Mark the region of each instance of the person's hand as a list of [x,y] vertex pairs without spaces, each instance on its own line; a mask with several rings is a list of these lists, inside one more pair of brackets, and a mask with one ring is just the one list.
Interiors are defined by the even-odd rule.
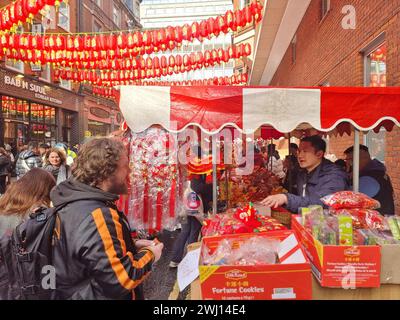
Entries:
[[162,253],[162,251],[164,247],[163,243],[158,243],[158,244],[151,246],[146,247],[146,249],[150,250],[154,255],[155,258],[154,263],[158,261],[161,257]]
[[265,206],[272,208],[277,208],[284,205],[288,203],[288,199],[286,195],[284,194],[278,194],[276,195],[272,195],[263,200],[261,203],[262,204]]
[[155,243],[151,240],[146,240],[143,239],[135,241],[135,246],[137,250],[139,250],[146,247],[152,246]]

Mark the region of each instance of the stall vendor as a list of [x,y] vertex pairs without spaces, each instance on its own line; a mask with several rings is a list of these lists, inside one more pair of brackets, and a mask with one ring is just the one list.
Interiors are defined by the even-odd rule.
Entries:
[[[359,174],[360,178],[359,182],[360,192],[361,192],[379,201],[381,206],[378,210],[381,214],[388,215],[392,215],[395,213],[394,196],[394,190],[385,165],[378,160],[371,157],[368,147],[364,145],[360,145],[360,149]],[[354,147],[351,147],[344,151],[346,158],[345,160],[348,173],[352,173],[353,155]]]
[[298,159],[301,170],[298,174],[297,179],[297,189],[298,195],[290,194],[279,194],[270,196],[263,200],[262,204],[269,207],[276,208],[284,205],[289,211],[297,213],[299,208],[303,207],[307,207],[311,205],[323,205],[320,199],[325,196],[337,192],[349,189],[347,174],[337,166],[328,160],[324,158],[326,150],[326,143],[320,136],[311,136],[302,139],[298,151]]

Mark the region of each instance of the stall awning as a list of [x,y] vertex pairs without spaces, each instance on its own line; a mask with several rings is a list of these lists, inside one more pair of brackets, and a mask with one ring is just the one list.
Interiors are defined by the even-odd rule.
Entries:
[[227,126],[232,126],[246,133],[252,133],[264,125],[270,126],[283,133],[287,133],[297,129],[312,127],[318,131],[329,132],[342,123],[350,123],[362,131],[367,131],[389,122],[400,126],[400,87],[385,88],[339,87],[305,88],[240,87],[231,86],[189,87],[126,86],[121,86],[120,91],[120,108],[130,129],[136,132],[141,132],[153,125],[161,125],[168,130],[175,132],[184,130],[187,126],[196,125],[209,134],[215,133]]

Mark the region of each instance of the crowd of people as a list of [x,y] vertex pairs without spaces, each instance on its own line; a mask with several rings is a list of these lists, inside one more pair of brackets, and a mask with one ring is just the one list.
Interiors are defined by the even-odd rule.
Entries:
[[[55,207],[58,213],[59,221],[53,245],[53,262],[57,272],[56,299],[143,299],[142,282],[151,271],[154,263],[160,259],[164,245],[156,240],[134,240],[131,236],[131,229],[124,213],[119,211],[116,206],[119,195],[128,194],[129,161],[127,151],[123,143],[115,138],[95,138],[84,144],[79,150],[72,150],[64,144],[57,144],[53,148],[44,144],[30,143],[12,160],[8,148],[0,148],[0,171],[3,194],[0,198],[0,237],[11,235],[16,226],[29,218],[32,213],[42,208]],[[326,142],[318,136],[302,138],[299,146],[290,143],[290,154],[283,162],[273,144],[256,152],[258,164],[283,173],[280,178],[290,192],[270,196],[261,203],[269,207],[283,206],[295,213],[302,207],[321,203],[320,199],[326,195],[351,188],[351,175],[353,156],[353,148],[346,149],[344,164],[333,163],[325,158]],[[382,214],[394,214],[393,189],[384,165],[371,157],[367,146],[361,146],[360,169],[360,191],[380,201]],[[204,176],[199,176],[188,184],[188,210],[200,211],[201,215],[212,209],[212,186]],[[183,257],[186,244],[198,241],[201,225],[195,213],[182,228],[181,234],[176,242],[170,267],[177,267]],[[7,187],[6,185],[14,160],[17,178]],[[192,151],[198,158],[202,157],[202,152],[200,148]]]

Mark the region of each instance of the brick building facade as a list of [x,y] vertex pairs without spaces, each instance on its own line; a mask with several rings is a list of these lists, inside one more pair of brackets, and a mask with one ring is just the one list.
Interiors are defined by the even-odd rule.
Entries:
[[[51,144],[62,141],[71,144],[80,142],[84,134],[84,129],[80,120],[83,109],[83,96],[78,93],[78,87],[68,82],[55,82],[51,65],[32,65],[10,60],[4,58],[0,63],[0,145],[6,143],[11,145],[14,151],[22,145],[30,141],[45,142]],[[32,24],[24,23],[18,31],[25,32],[34,32],[38,33],[51,32],[67,33],[76,31],[77,26],[76,11],[76,1],[69,1],[68,5],[63,2],[57,11],[54,7],[48,7],[35,16]],[[11,1],[0,0],[0,7],[6,6]]]
[[[140,18],[140,0],[76,0],[77,10],[77,31],[90,33],[141,29]],[[83,127],[87,136],[106,135],[113,131],[117,130],[122,121],[122,114],[119,112],[117,104],[113,101],[96,96],[91,95],[91,86],[81,85],[81,91],[85,95],[84,104],[84,108]]]
[[[281,57],[280,63],[268,70],[274,70],[268,74],[263,74],[264,79],[272,79],[266,83],[258,83],[263,85],[282,86],[400,86],[400,0],[378,0],[374,1],[354,0],[311,0],[310,5],[303,5],[304,16],[297,17],[300,23],[293,28],[293,34],[291,39],[286,39],[286,50]],[[396,212],[400,215],[400,166],[398,156],[400,149],[400,129],[395,127],[392,132],[382,133],[378,136],[373,133],[366,134],[360,139],[368,145],[371,141],[379,146],[371,146],[380,148],[384,147],[381,159],[385,162],[395,190],[396,204]],[[340,137],[329,137],[329,151],[339,158],[343,158],[343,151],[354,143],[353,136],[346,136]],[[375,63],[372,59],[370,54],[375,53],[378,48],[384,48],[386,58]],[[380,69],[380,79],[371,70],[371,62]],[[291,1],[287,1],[286,13],[290,8]]]

